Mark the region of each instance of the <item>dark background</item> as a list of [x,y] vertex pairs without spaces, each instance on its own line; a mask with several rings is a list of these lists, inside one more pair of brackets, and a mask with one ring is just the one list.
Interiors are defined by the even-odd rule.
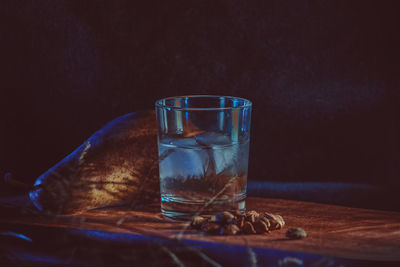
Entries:
[[0,6],[0,109],[0,175],[10,171],[18,179],[31,183],[42,173],[72,151],[95,131],[114,117],[133,111],[153,108],[155,100],[167,96],[189,94],[213,94],[245,97],[253,102],[251,149],[249,179],[273,181],[333,181],[390,185],[400,185],[399,110],[399,19],[396,1],[216,1],[80,1],[38,0],[34,1],[1,1]]

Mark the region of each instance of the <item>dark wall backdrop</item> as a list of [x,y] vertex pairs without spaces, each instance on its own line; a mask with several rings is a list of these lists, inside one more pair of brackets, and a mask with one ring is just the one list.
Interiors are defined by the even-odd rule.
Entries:
[[143,109],[152,109],[155,100],[167,96],[187,94],[215,94],[241,96],[253,101],[252,135],[249,179],[275,181],[340,181],[362,183],[399,184],[400,164],[398,105],[399,71],[399,19],[396,1],[238,1],[186,1],[80,1],[39,0],[35,1],[0,1],[0,82],[1,94],[0,173],[11,172],[16,177],[31,183],[35,178],[69,153],[106,122],[119,115]]

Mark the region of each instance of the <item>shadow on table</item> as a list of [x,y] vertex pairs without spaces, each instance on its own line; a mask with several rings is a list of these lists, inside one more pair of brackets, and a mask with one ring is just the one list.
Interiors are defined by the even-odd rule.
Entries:
[[259,182],[249,181],[247,187],[248,196],[285,199],[292,200],[306,201],[329,204],[363,208],[386,210],[400,211],[400,188],[396,187],[387,187],[363,184],[315,182],[289,183],[263,182]]

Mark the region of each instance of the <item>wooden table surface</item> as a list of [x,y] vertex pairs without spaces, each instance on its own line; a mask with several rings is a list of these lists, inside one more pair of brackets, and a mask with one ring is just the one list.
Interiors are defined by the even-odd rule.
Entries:
[[[20,219],[16,218],[0,219],[9,223],[96,230],[124,233],[131,233],[170,238],[180,237],[184,240],[193,240],[241,245],[249,245],[253,247],[267,248],[327,255],[352,259],[386,261],[400,261],[400,212],[396,212],[362,209],[306,202],[274,199],[249,197],[246,201],[247,210],[266,211],[282,215],[286,222],[286,226],[282,229],[266,235],[219,236],[205,235],[195,230],[188,229],[184,230],[187,223],[168,220],[162,217],[157,206],[150,207],[145,211],[131,211],[126,208],[112,208],[95,210],[68,215],[59,216],[53,219],[38,217]],[[285,236],[286,230],[292,227],[302,227],[309,236],[300,240],[288,240]]]

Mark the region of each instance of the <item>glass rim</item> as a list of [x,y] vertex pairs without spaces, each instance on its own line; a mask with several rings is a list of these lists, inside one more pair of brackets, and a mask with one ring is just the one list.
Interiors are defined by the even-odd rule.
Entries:
[[[231,96],[211,95],[184,95],[182,96],[175,96],[158,99],[155,103],[156,108],[163,108],[171,110],[178,110],[195,111],[216,110],[221,110],[240,109],[248,107],[252,107],[252,102],[249,100],[244,98]],[[166,100],[180,99],[183,98],[204,98],[223,99],[221,98],[229,99],[233,99],[242,100],[244,103],[236,107],[203,107],[205,108],[199,107],[178,107],[174,105],[170,105],[162,104],[162,102]]]

